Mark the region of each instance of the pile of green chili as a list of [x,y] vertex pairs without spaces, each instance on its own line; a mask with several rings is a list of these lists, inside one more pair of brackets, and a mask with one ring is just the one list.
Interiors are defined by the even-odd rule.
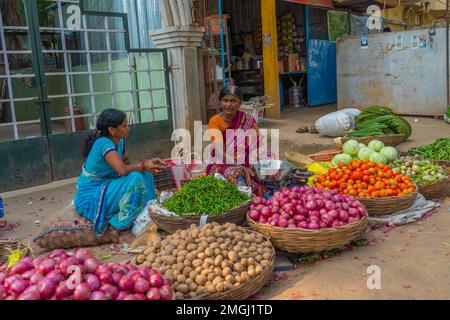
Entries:
[[415,148],[408,151],[408,155],[415,155],[419,154],[423,159],[430,160],[450,160],[450,138],[439,138],[432,144],[427,145]]
[[185,185],[170,199],[163,203],[163,206],[170,211],[175,213],[181,216],[185,216],[198,214],[217,215],[226,212],[247,202],[250,198],[238,190],[234,185],[222,180],[219,180],[210,176],[195,179],[189,182]]

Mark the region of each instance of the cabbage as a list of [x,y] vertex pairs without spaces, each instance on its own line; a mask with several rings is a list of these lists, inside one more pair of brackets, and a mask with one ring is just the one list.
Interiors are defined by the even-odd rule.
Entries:
[[381,153],[376,152],[372,152],[370,155],[369,160],[378,164],[386,164],[387,162],[387,160],[385,156],[380,154]]
[[362,147],[358,153],[358,158],[361,160],[369,160],[370,155],[375,151],[367,147],[363,147],[363,149]]
[[360,150],[365,147],[368,147],[363,143],[359,143],[359,150]]
[[386,158],[388,162],[394,161],[398,157],[398,153],[396,149],[394,147],[388,146],[389,147],[385,147],[380,150],[380,154],[386,157]]
[[378,140],[372,140],[368,145],[368,147],[372,149],[377,152],[381,152],[379,151],[385,146],[383,142]]
[[337,154],[333,159],[332,163],[336,166],[340,164],[341,163],[348,164],[351,160],[352,162],[352,157],[350,155],[346,154]]
[[357,155],[359,150],[359,142],[355,140],[350,140],[343,144],[343,152],[346,154],[353,156],[353,155]]

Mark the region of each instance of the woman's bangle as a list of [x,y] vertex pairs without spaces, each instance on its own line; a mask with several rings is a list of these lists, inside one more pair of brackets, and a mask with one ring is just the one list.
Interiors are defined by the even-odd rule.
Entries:
[[143,173],[145,170],[145,161],[142,162],[138,164],[142,169]]

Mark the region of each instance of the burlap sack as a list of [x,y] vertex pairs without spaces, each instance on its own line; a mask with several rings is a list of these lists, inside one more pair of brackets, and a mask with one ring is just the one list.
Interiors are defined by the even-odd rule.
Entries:
[[61,248],[66,249],[78,247],[82,247],[93,246],[110,243],[115,243],[119,242],[119,231],[114,229],[110,226],[101,237],[96,236],[93,230],[93,224],[78,214],[73,205],[71,205],[53,214],[44,222],[40,231],[33,241],[37,245],[42,248],[50,250]]

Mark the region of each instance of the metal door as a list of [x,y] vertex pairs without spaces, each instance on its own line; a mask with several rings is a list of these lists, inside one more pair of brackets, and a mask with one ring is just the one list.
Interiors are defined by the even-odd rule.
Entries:
[[[117,108],[127,113],[132,129],[127,146],[132,161],[138,161],[154,156],[163,156],[170,153],[170,138],[173,127],[169,96],[167,56],[165,50],[130,48],[127,14],[86,11],[78,0],[23,0],[23,7],[27,13],[26,18],[27,23],[20,30],[30,35],[29,48],[34,72],[34,97],[29,93],[26,101],[31,105],[24,113],[29,117],[32,108],[40,111],[25,124],[40,125],[39,135],[33,132],[33,138],[24,140],[18,129],[24,124],[16,118],[7,123],[14,129],[14,142],[0,143],[0,150],[9,151],[6,166],[9,170],[3,172],[1,178],[9,179],[9,183],[0,182],[0,191],[10,190],[73,177],[79,174],[82,161],[82,149],[89,129],[94,129],[97,117],[101,111],[107,108]],[[10,72],[4,77],[9,85],[16,76]],[[15,97],[11,95],[6,99],[14,110]],[[4,51],[5,57],[16,52]],[[26,164],[26,170],[17,168]],[[11,176],[11,170],[17,173]],[[34,152],[25,152],[30,149]]]

